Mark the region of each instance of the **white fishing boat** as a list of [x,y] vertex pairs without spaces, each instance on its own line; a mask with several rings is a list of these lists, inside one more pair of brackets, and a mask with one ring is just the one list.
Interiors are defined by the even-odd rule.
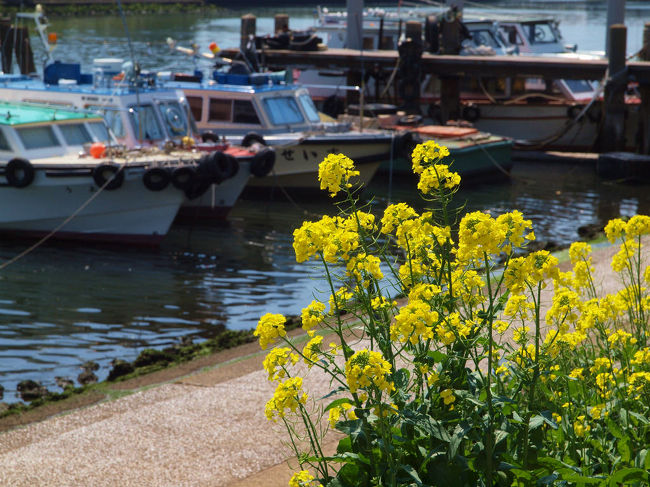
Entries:
[[[0,74],[0,100],[36,103],[76,110],[91,111],[101,114],[119,143],[130,149],[152,147],[183,147],[197,151],[218,151],[228,153],[237,159],[236,177],[231,177],[210,188],[209,195],[193,199],[187,198],[178,216],[189,215],[223,219],[236,202],[253,173],[257,179],[266,175],[258,169],[261,163],[269,171],[274,157],[267,148],[259,149],[260,155],[255,155],[256,148],[241,152],[228,141],[209,136],[201,137],[183,93],[175,89],[161,86],[157,81],[156,73],[141,70],[131,62],[116,58],[95,59],[91,73],[83,73],[79,63],[64,63],[56,61],[51,56],[52,46],[46,46],[49,57],[44,67],[42,79],[26,75]],[[44,33],[47,26],[42,10],[37,8],[33,14],[19,14],[33,19],[44,43],[48,41]]]
[[171,73],[159,74],[165,87],[183,90],[200,131],[210,134],[217,134],[245,147],[268,146],[274,149],[276,154],[275,165],[270,177],[250,180],[249,187],[268,188],[279,187],[293,192],[310,191],[318,187],[318,165],[329,153],[343,153],[354,160],[362,182],[369,182],[382,162],[402,156],[397,149],[400,145],[400,136],[384,130],[354,130],[349,123],[342,123],[326,117],[317,110],[306,88],[297,85],[285,83],[284,73],[253,73],[245,66],[236,63],[231,70],[214,72],[210,79]]
[[[184,174],[196,174],[199,167],[211,165],[212,154],[189,156],[186,151],[163,151],[156,149],[129,151],[115,145],[101,117],[63,109],[4,102],[0,106],[0,233],[22,236],[116,242],[156,245],[164,238],[186,194],[174,183],[186,181]],[[191,190],[199,194],[206,182],[195,176]]]

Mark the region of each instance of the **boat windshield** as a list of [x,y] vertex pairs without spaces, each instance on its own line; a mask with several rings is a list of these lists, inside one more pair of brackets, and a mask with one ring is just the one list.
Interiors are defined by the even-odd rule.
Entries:
[[39,126],[35,127],[20,127],[15,130],[26,150],[60,146],[60,142],[57,138],[51,126]]
[[486,29],[481,29],[479,30],[472,30],[471,35],[472,41],[475,46],[486,46],[494,48],[502,47],[494,36],[492,32]]
[[531,44],[546,44],[559,42],[552,27],[549,23],[545,22],[540,23],[535,23],[523,24],[524,31]]
[[100,122],[94,122],[88,124],[88,128],[96,140],[104,142],[111,141],[111,137],[105,124]]
[[294,124],[304,122],[304,118],[294,97],[272,97],[264,99],[264,105],[267,113],[272,124],[277,125],[281,125]]
[[166,101],[160,103],[160,108],[165,125],[170,136],[175,137],[183,136],[188,134],[188,129],[187,118],[182,107],[178,101]]
[[58,126],[62,134],[66,144],[71,146],[78,145],[82,145],[93,141],[91,135],[83,123],[76,123],[74,124],[62,124]]
[[298,97],[301,105],[303,109],[307,116],[308,120],[315,123],[320,121],[320,117],[318,111],[315,106],[311,97],[309,94],[303,94]]
[[129,112],[132,125],[136,135],[136,139],[141,140],[159,140],[164,139],[164,133],[155,113],[154,107],[151,105],[133,105],[129,107]]
[[125,130],[121,114],[117,108],[98,106],[87,106],[87,108],[102,115],[112,133],[118,138],[122,138],[126,136]]
[[7,139],[2,130],[0,130],[0,151],[11,151],[12,149]]

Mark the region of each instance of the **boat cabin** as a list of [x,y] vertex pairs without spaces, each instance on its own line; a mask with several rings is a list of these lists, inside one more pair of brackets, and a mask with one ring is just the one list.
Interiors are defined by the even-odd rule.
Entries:
[[573,52],[577,50],[577,45],[565,45],[556,20],[551,18],[530,18],[532,19],[511,20],[503,19],[498,21],[498,27],[504,38],[509,45],[516,47],[518,54],[533,54],[552,53]]
[[115,145],[116,141],[111,136],[102,118],[96,115],[74,111],[45,109],[40,106],[12,103],[0,103],[0,162],[6,162],[17,157],[30,160],[71,155],[78,155],[81,151],[86,152],[89,146],[95,142],[102,142],[108,145]]
[[96,59],[91,74],[82,73],[79,64],[54,62],[45,67],[43,80],[23,75],[0,74],[0,97],[4,100],[44,104],[99,113],[103,116],[119,143],[129,147],[152,145],[161,145],[170,140],[179,143],[184,136],[198,136],[198,131],[182,94],[173,89],[159,86],[154,73],[142,72],[136,73],[130,62],[125,63],[120,59]]
[[213,131],[226,136],[252,132],[260,134],[267,134],[305,131],[323,125],[323,121],[306,88],[291,84],[284,84],[284,73],[229,74],[215,71],[211,80],[203,81],[188,81],[171,73],[158,73],[164,87],[182,90],[198,127],[202,131]]

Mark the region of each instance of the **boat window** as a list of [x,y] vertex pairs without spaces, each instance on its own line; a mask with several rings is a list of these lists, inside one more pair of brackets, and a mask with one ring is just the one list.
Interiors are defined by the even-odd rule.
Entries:
[[317,109],[316,108],[310,95],[304,94],[299,96],[300,103],[307,116],[308,120],[312,122],[320,122],[320,117]]
[[187,118],[182,106],[177,101],[170,101],[168,102],[161,102],[160,107],[163,117],[165,123],[171,137],[187,135],[188,131],[187,122]]
[[187,96],[187,100],[188,102],[193,116],[196,121],[202,121],[203,104],[203,98],[194,96]]
[[27,127],[17,128],[16,130],[22,142],[25,149],[35,149],[55,146],[59,146],[61,145],[54,133],[51,126],[40,126],[36,127]]
[[304,120],[296,101],[293,97],[275,97],[271,98],[265,98],[264,101],[265,108],[272,123],[277,125],[284,124],[291,124],[303,122]]
[[90,131],[96,140],[105,142],[111,140],[108,130],[105,124],[100,122],[94,122],[88,124]]
[[129,112],[132,124],[135,131],[136,139],[153,140],[164,139],[164,134],[155,113],[154,107],[150,105],[144,105],[138,106],[134,105],[129,108]]
[[122,138],[126,136],[126,134],[123,122],[122,115],[117,109],[113,108],[109,108],[98,106],[89,105],[90,106],[85,107],[98,113],[103,116],[108,126],[113,133],[117,138]]
[[232,102],[226,99],[222,99],[210,98],[209,103],[209,121],[223,121],[230,122],[232,119],[231,113],[232,109]]
[[0,150],[5,151],[10,151],[12,150],[2,130],[0,130]]
[[59,130],[60,130],[67,145],[82,145],[89,142],[92,142],[92,138],[90,134],[84,125],[85,124],[67,124],[63,125],[59,125]]
[[536,24],[530,24],[525,26],[529,40],[531,44],[536,44],[553,43],[557,42],[557,40],[550,24],[546,23],[538,23]]
[[506,39],[509,44],[514,45],[520,46],[524,44],[523,40],[519,34],[515,26],[502,26],[501,29],[504,34]]
[[570,90],[571,92],[576,94],[583,93],[590,93],[596,90],[597,87],[594,86],[591,81],[583,80],[577,80],[565,79],[564,82]]
[[250,100],[234,100],[233,107],[233,123],[250,124],[261,125],[260,121],[257,115],[255,108],[253,104]]
[[471,32],[473,43],[477,46],[499,47],[499,46],[495,39],[489,31],[485,30],[479,30]]

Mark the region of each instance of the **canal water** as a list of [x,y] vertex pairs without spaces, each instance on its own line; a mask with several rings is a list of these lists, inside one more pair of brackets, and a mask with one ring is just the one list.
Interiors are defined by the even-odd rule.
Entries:
[[[277,199],[262,203],[244,200],[237,203],[226,223],[215,225],[202,224],[174,226],[158,250],[123,247],[100,247],[77,244],[46,244],[0,272],[0,384],[6,388],[4,401],[16,401],[15,386],[22,379],[36,379],[55,391],[55,376],[76,378],[84,361],[93,360],[100,365],[98,376],[105,379],[114,358],[133,360],[144,347],[164,348],[186,336],[204,340],[224,329],[253,329],[260,315],[266,312],[297,314],[325,285],[317,269],[308,264],[296,264],[292,247],[292,231],[304,221],[334,211],[327,201],[282,201]],[[591,166],[517,161],[510,180],[462,188],[457,199],[467,203],[468,210],[482,209],[497,214],[517,208],[533,221],[538,239],[564,246],[577,239],[579,226],[605,223],[609,218],[650,212],[650,196],[646,186],[634,186],[599,180]],[[145,68],[186,69],[193,65],[191,59],[169,52],[164,39],[172,36],[186,45],[194,41],[206,46],[219,35],[227,40],[219,44],[229,46],[237,44],[240,11],[214,20],[190,15],[128,17],[135,54],[147,60]],[[61,40],[54,56],[64,61],[80,60],[88,67],[95,57],[129,56],[120,18],[54,19],[52,29],[58,32]],[[389,202],[406,201],[421,209],[412,179],[373,179],[364,195],[379,213]],[[579,7],[563,10],[562,25],[567,41],[582,43],[568,33],[581,31],[579,25],[592,25],[597,38],[604,11],[578,2]],[[0,241],[0,262],[10,260],[33,242]],[[256,11],[259,31],[271,31],[273,11]],[[305,26],[312,21],[311,8],[291,11],[292,19],[301,19]],[[628,2],[628,11],[638,7]]]

